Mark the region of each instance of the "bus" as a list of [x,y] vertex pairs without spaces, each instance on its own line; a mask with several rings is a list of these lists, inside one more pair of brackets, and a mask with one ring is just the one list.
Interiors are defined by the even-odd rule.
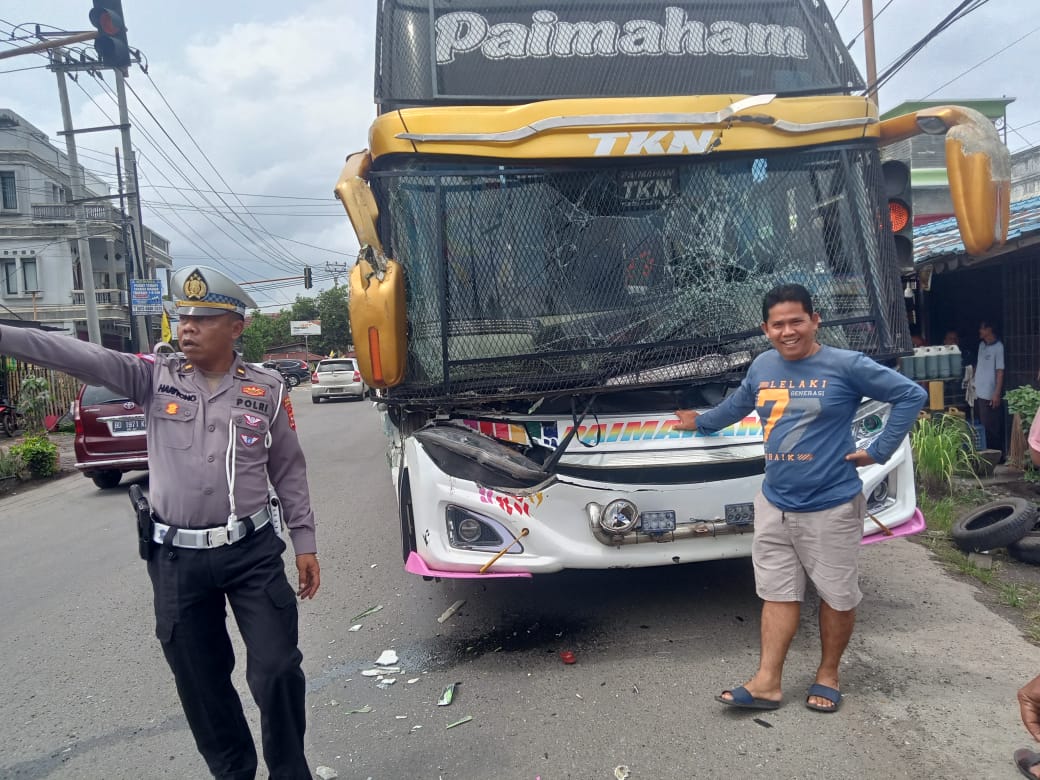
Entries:
[[[901,170],[881,158],[882,147],[920,133],[945,134],[951,192],[968,252],[980,254],[1005,240],[1008,220],[1009,158],[991,122],[971,110],[950,105],[882,121],[824,3],[807,0],[378,0],[374,117],[366,150],[349,156],[335,188],[362,248],[350,276],[350,321],[361,374],[373,391],[385,425],[406,571],[429,578],[526,577],[568,569],[633,568],[750,556],[754,522],[752,501],[764,473],[762,425],[754,415],[715,435],[674,430],[676,408],[712,408],[738,385],[753,357],[769,347],[760,327],[762,294],[780,283],[798,282],[810,290],[823,318],[819,340],[890,362],[911,350],[901,276],[912,273],[912,258],[897,252],[886,197]],[[860,469],[867,505],[866,542],[921,530],[909,443],[887,463]],[[864,448],[887,424],[888,405],[865,400],[853,424],[857,445]]]

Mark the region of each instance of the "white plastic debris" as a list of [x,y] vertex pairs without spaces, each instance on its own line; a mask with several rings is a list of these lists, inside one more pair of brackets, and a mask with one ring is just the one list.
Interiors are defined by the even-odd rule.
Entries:
[[457,600],[442,613],[437,619],[437,623],[443,623],[454,615],[459,608],[465,604],[465,600]]
[[617,780],[627,780],[630,776],[630,768],[624,765],[619,765],[614,770],[614,775]]
[[377,666],[389,666],[396,665],[399,659],[397,654],[392,648],[384,651],[375,662]]
[[396,682],[396,678],[390,677],[386,677],[378,680],[376,687],[382,689],[387,689]]
[[421,679],[419,678],[412,678],[408,680],[407,679],[407,684],[411,685],[416,683]]
[[406,715],[397,715],[396,714],[395,719],[402,720],[407,719],[408,716]]
[[324,766],[318,766],[315,771],[315,775],[322,780],[333,780],[334,778],[338,778],[338,774],[336,770],[330,767]]
[[350,632],[356,632],[361,630],[362,626],[362,624],[356,624],[351,626],[348,630]]
[[383,670],[379,669],[367,669],[361,671],[361,675],[367,677],[377,677],[383,674]]

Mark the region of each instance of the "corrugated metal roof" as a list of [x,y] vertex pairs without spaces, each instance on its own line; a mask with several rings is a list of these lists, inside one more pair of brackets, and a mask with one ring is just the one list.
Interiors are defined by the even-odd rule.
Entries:
[[[914,228],[913,236],[915,265],[921,264],[937,257],[947,255],[963,254],[965,249],[954,217],[945,219]],[[1019,238],[1040,232],[1040,196],[1012,203],[1008,235],[1009,242]]]

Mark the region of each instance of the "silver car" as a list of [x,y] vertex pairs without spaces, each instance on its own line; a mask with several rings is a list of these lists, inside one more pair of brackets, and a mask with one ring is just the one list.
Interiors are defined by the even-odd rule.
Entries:
[[311,377],[311,395],[313,403],[318,403],[324,399],[333,399],[351,397],[361,400],[365,396],[367,388],[362,379],[355,358],[331,358],[319,361]]

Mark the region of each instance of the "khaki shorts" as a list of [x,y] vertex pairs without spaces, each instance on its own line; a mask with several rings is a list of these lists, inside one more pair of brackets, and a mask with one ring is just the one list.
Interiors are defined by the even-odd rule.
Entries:
[[862,494],[842,505],[815,512],[786,512],[774,507],[760,492],[755,501],[755,527],[752,551],[757,593],[762,600],[779,602],[804,601],[807,578],[811,579],[822,600],[837,611],[853,610],[863,598],[858,583],[858,559],[865,515],[865,500]]

